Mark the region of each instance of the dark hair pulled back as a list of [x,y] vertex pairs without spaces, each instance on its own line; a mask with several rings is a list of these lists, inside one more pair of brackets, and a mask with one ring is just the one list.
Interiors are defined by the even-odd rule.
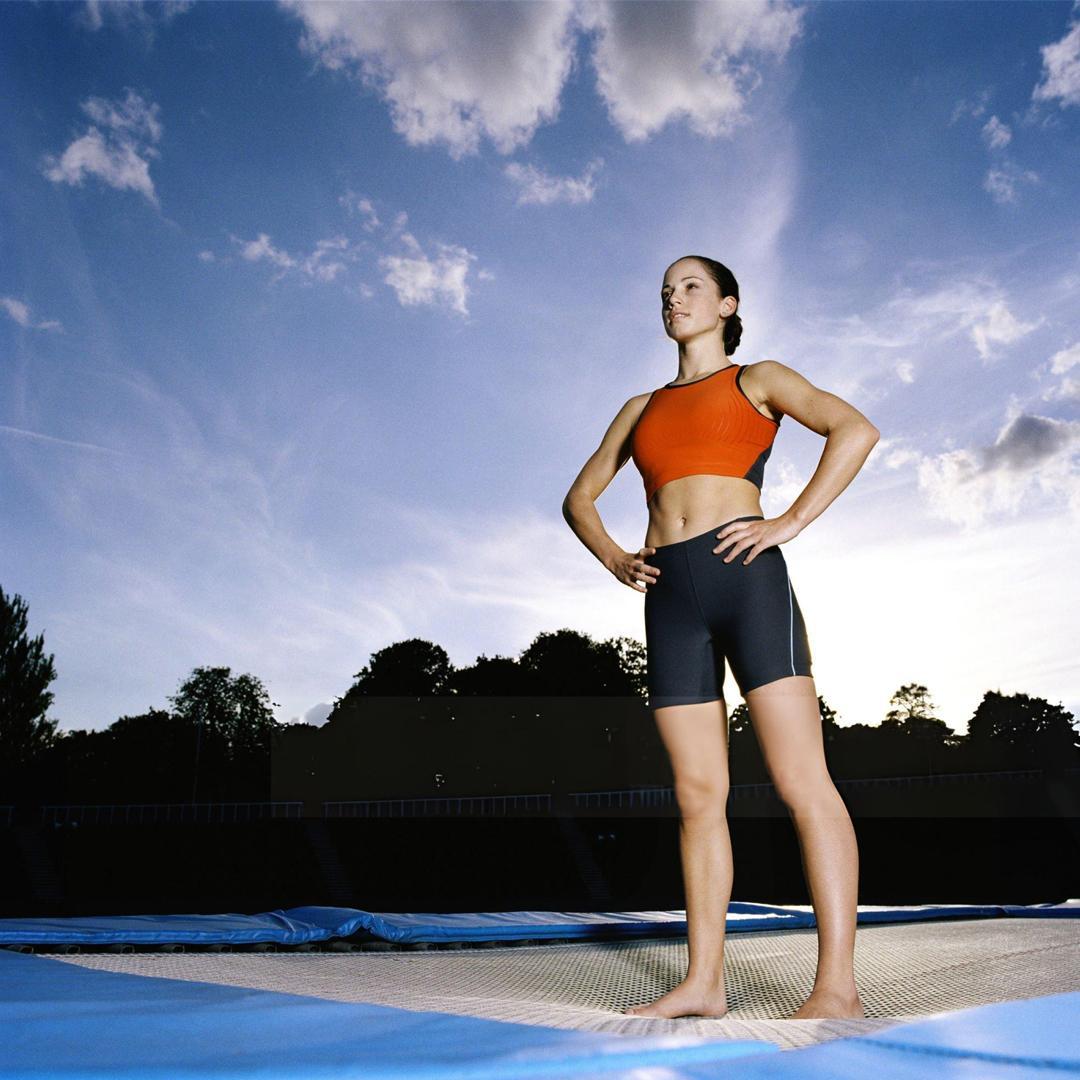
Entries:
[[[692,258],[703,264],[710,276],[718,286],[721,298],[732,296],[739,301],[739,287],[736,279],[730,269],[718,261],[699,255],[689,255],[681,258]],[[737,312],[725,319],[723,338],[725,354],[730,356],[737,350],[742,334],[742,321]]]

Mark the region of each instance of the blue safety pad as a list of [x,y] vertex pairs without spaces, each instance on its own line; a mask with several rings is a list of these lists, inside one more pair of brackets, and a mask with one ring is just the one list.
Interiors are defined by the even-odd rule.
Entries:
[[730,1041],[690,1035],[620,1036],[362,1004],[337,1002],[298,995],[87,969],[62,961],[0,950],[0,1080],[333,1080],[423,1078],[430,1080],[511,1080],[516,1077],[633,1080],[652,1068],[669,1080],[682,1080],[684,1066],[708,1067],[709,1074],[728,1058],[780,1053],[774,1043],[748,1040]]
[[692,1036],[612,1036],[369,1005],[332,1002],[303,996],[85,969],[69,963],[0,950],[0,1080],[330,1080],[423,1078],[427,1080],[492,1080],[516,1077],[627,1080],[659,1074],[667,1080],[862,1080],[869,1076],[899,1080],[1014,1080],[1080,1073],[1080,992],[970,1008],[783,1053],[773,1043]]
[[889,1080],[1029,1080],[1080,1075],[1080,991],[1000,1003],[948,1013],[883,1029],[874,1034],[837,1039],[768,1057],[754,1057],[712,1068],[689,1067],[679,1074],[681,1080],[725,1080],[729,1077],[747,1080]]
[[[0,919],[0,944],[151,944],[271,943],[294,945],[347,937],[361,931],[390,942],[461,942],[559,938],[570,939],[686,936],[686,911],[582,912],[522,911],[469,913],[389,913],[325,906],[307,906],[256,914],[183,914]],[[1080,899],[1057,904],[1017,905],[926,905],[858,908],[858,924],[916,921],[943,918],[1008,917],[1080,917]],[[817,925],[810,906],[784,906],[731,902],[728,909],[727,931],[749,931],[809,928]]]

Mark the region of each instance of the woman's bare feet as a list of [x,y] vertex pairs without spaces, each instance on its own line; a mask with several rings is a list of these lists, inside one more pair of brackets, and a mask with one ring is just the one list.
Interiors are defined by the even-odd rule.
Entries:
[[716,1018],[723,1016],[728,1012],[724,988],[704,987],[684,981],[671,991],[649,1004],[632,1007],[624,1011],[626,1015],[646,1017],[673,1018],[683,1016],[702,1016]]
[[856,991],[842,992],[814,989],[800,1008],[787,1019],[848,1018],[864,1018],[866,1014]]

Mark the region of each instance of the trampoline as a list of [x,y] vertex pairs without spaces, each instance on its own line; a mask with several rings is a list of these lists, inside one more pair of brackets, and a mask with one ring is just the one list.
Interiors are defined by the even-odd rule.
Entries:
[[860,907],[855,952],[856,976],[867,1015],[861,1020],[786,1020],[812,986],[817,945],[811,908],[731,903],[725,963],[729,1010],[725,1017],[646,1018],[623,1015],[623,1009],[668,991],[681,980],[687,961],[685,912],[503,912],[460,914],[370,912],[347,908],[305,907],[246,915],[168,915],[0,920],[0,1078],[236,1078],[455,1077],[595,1077],[646,1080],[716,1077],[882,1077],[1080,1075],[1080,899],[1057,904]]

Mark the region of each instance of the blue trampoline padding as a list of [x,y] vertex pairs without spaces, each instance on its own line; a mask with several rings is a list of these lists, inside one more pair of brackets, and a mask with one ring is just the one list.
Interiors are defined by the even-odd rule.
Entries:
[[[687,932],[686,911],[578,912],[526,911],[467,913],[391,913],[325,906],[306,906],[251,915],[231,913],[223,914],[147,915],[0,919],[0,945],[25,944],[246,944],[264,942],[293,945],[348,937],[362,930],[393,943],[486,941],[559,938],[684,936]],[[925,905],[890,907],[859,906],[859,924],[951,918],[994,917],[1080,917],[1080,899],[1057,904],[1017,905]],[[743,931],[808,928],[817,925],[811,907],[730,902],[726,930]]]
[[0,951],[0,1080],[352,1080],[361,1075],[367,1080],[500,1080],[520,1077],[625,1080],[660,1074],[667,1080],[864,1080],[868,1076],[902,1080],[1003,1080],[1080,1074],[1080,992],[982,1006],[781,1053],[773,1043],[688,1036],[612,1036],[378,1006],[333,1002],[304,996],[86,969],[61,961]]
[[1080,1074],[1080,991],[1024,1000],[1009,1001],[941,1014],[930,1018],[889,1027],[874,1034],[837,1039],[768,1057],[752,1057],[720,1066],[704,1067],[689,1066],[679,1073],[680,1080],[715,1080],[729,1077],[750,1080],[863,1080],[867,1077],[896,1080],[1028,1080]]
[[298,995],[87,969],[61,961],[0,950],[0,1080],[333,1080],[422,1078],[429,1080],[501,1080],[572,1077],[630,1080],[655,1067],[659,1076],[680,1080],[687,1065],[708,1066],[710,1076],[726,1058],[780,1054],[774,1043],[748,1040],[730,1041],[690,1035],[619,1036],[364,1004],[344,1003]]

